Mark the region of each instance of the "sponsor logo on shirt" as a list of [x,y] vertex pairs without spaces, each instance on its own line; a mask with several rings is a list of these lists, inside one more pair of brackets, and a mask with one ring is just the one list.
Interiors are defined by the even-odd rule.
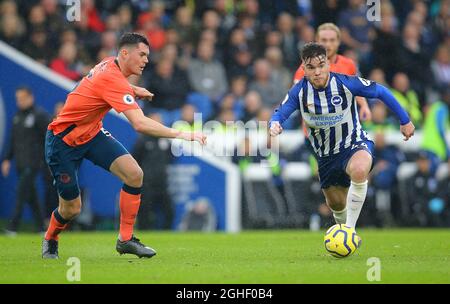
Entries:
[[331,102],[334,106],[338,106],[341,105],[343,101],[342,97],[338,95],[334,95],[333,97],[332,95]]
[[127,94],[123,96],[123,100],[125,103],[126,104],[130,105],[134,103],[135,101],[133,96],[129,94]]

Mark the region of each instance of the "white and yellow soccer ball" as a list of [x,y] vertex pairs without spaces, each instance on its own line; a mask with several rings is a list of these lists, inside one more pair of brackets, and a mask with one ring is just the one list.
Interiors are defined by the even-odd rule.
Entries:
[[351,227],[344,224],[336,224],[328,229],[324,237],[324,241],[325,249],[333,256],[337,258],[341,258],[349,256],[355,252],[359,248],[361,244],[361,239],[356,233],[355,229]]

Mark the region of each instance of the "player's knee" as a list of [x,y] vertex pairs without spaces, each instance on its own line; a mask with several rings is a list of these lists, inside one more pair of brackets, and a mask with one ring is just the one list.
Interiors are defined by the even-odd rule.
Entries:
[[133,167],[135,168],[129,170],[129,172],[127,172],[126,179],[124,182],[129,186],[136,187],[140,187],[142,186],[143,178],[143,173],[142,169],[138,166]]
[[351,169],[350,174],[351,180],[355,182],[363,182],[367,180],[368,179],[369,169],[363,164],[355,164]]
[[58,192],[60,197],[64,199],[66,201],[71,201],[76,199],[80,195],[80,191],[77,185],[75,184],[60,184],[58,187]]

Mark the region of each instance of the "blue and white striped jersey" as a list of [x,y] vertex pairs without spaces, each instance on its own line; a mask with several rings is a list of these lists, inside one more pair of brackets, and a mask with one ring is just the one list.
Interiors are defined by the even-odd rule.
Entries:
[[271,122],[277,121],[281,124],[296,110],[300,110],[308,130],[307,135],[318,157],[335,155],[355,143],[369,138],[368,134],[362,129],[359,119],[355,95],[370,98],[380,98],[398,115],[402,125],[409,122],[408,116],[387,89],[377,83],[355,76],[351,76],[330,72],[329,84],[323,89],[315,89],[305,77],[292,87],[279,107],[272,116]]

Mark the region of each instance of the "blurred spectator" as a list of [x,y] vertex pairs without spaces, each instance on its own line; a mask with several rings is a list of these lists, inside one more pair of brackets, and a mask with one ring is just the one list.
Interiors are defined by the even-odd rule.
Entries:
[[[301,50],[305,44],[310,42],[314,42],[315,38],[315,32],[314,28],[308,25],[306,25],[301,28],[301,30],[299,34],[300,39],[297,44],[297,50]],[[300,51],[298,51],[297,60],[297,66],[300,65]]]
[[166,12],[166,9],[165,2],[160,0],[154,0],[150,2],[150,12],[151,14],[158,22],[163,28],[167,28],[169,26],[170,18]]
[[101,52],[105,55],[104,57],[116,56],[118,52],[117,47],[117,43],[118,39],[115,32],[110,30],[107,30],[101,34],[101,48],[99,52]]
[[431,63],[431,69],[433,73],[434,79],[438,87],[443,88],[450,86],[450,46],[444,45],[446,44],[441,44],[437,49],[435,56]]
[[259,33],[259,29],[257,21],[255,17],[247,13],[243,12],[238,15],[239,22],[238,23],[239,28],[241,28],[244,34],[246,40],[251,50],[256,49],[257,45],[258,45]]
[[118,33],[118,36],[121,36],[123,33],[132,31],[133,29],[132,24],[132,20],[133,14],[132,16],[132,11],[129,5],[125,3],[125,4],[121,5],[117,10],[117,14],[119,18],[120,28],[120,33]]
[[[221,26],[227,34],[237,23],[237,19],[235,15],[236,12],[235,7],[236,6],[232,1],[224,0],[215,0],[213,8],[219,14],[221,21]],[[257,16],[258,10],[258,2],[255,0],[250,1],[246,0],[243,4],[245,11],[255,17]],[[249,9],[248,2],[252,2],[255,4]],[[255,14],[251,9],[256,6],[256,10]]]
[[221,101],[220,106],[221,109],[225,108],[233,111],[235,116],[237,120],[240,120],[244,114],[244,97],[247,90],[247,78],[243,76],[239,76],[231,79],[231,84],[230,93],[226,95]]
[[372,23],[368,21],[366,14],[367,8],[365,1],[361,0],[349,0],[349,7],[340,12],[339,17],[338,26],[340,27],[342,35],[342,43],[347,47],[357,50],[361,59],[366,59],[371,50],[371,42],[373,38],[373,27]]
[[[170,143],[167,139],[141,135],[136,142],[133,151],[133,156],[141,167],[144,173],[142,200],[138,215],[138,229],[171,229],[174,213],[174,209],[171,198],[168,192],[167,172],[168,166],[171,162]],[[153,119],[158,120],[158,116],[149,116]]]
[[218,125],[214,127],[214,132],[217,133],[229,133],[234,132],[236,131],[236,127],[233,122],[237,121],[233,111],[230,109],[225,108],[221,108],[216,118],[216,119],[220,124],[220,126]]
[[425,86],[432,83],[431,72],[429,66],[430,60],[428,56],[424,51],[420,43],[420,29],[415,25],[411,23],[407,23],[403,29],[402,40],[402,47],[400,48],[399,65],[400,70],[406,74],[407,74],[411,82],[411,86],[417,93],[421,101],[424,100],[425,92]]
[[65,14],[58,5],[58,0],[41,0],[40,2],[46,16],[47,33],[52,42],[56,44],[58,40],[58,37],[63,28],[64,28]]
[[337,24],[339,13],[344,7],[344,2],[337,0],[328,0],[326,1],[311,1],[313,10],[314,20],[315,25],[317,26],[321,24],[329,22]]
[[421,105],[417,93],[411,88],[408,76],[404,73],[398,73],[394,75],[391,92],[400,104],[405,110],[409,115],[416,128],[420,128],[422,126],[423,114],[422,116]]
[[[374,65],[382,70],[389,77],[392,77],[399,69],[399,65],[400,55],[399,51],[401,46],[400,37],[397,32],[393,12],[385,14],[381,19],[380,26],[375,29],[375,37],[373,43],[373,55]],[[391,78],[387,80],[392,82]]]
[[199,43],[206,43],[214,46],[214,56],[213,54],[214,59],[220,62],[223,62],[223,51],[222,47],[218,44],[218,37],[216,36],[216,32],[210,29],[206,29],[200,32]]
[[435,1],[433,2],[431,14],[433,22],[433,27],[439,35],[441,40],[449,36],[450,20],[449,14],[450,8],[450,0],[443,0],[441,1]]
[[391,194],[397,182],[397,171],[400,164],[405,161],[405,155],[394,145],[386,145],[384,130],[381,129],[375,133],[374,141],[375,145],[374,154],[374,165],[370,177],[371,181],[371,185],[374,189],[375,193],[375,204],[377,213],[376,215],[380,225],[384,226],[393,224],[391,205],[392,199]]
[[41,28],[37,28],[32,31],[30,35],[30,39],[24,44],[22,48],[23,52],[35,60],[39,62],[44,65],[47,65],[50,59],[53,55],[52,49],[48,49],[47,44],[48,43],[47,34],[45,30]]
[[13,119],[13,124],[10,136],[10,140],[6,154],[2,162],[1,170],[4,177],[9,175],[11,166],[11,162],[14,158],[18,175],[18,183],[16,191],[16,202],[13,215],[7,227],[7,234],[14,235],[17,233],[25,204],[28,203],[32,210],[36,225],[37,231],[41,232],[45,231],[41,208],[39,202],[35,184],[37,175],[44,166],[44,142],[45,136],[49,122],[48,114],[34,104],[34,97],[32,91],[26,87],[20,87],[16,89],[16,102],[18,110]]
[[263,55],[266,48],[273,46],[277,47],[281,47],[282,37],[280,32],[275,30],[274,30],[267,32],[264,42],[264,44],[260,53],[262,55]]
[[372,113],[372,120],[363,122],[364,129],[368,131],[393,131],[397,129],[398,124],[396,118],[392,114],[388,116],[387,108],[385,104],[381,101],[377,100],[378,101],[374,102],[371,109]]
[[244,102],[244,109],[243,113],[242,120],[245,123],[252,120],[256,120],[259,113],[262,109],[262,104],[261,95],[256,91],[250,91],[245,95]]
[[181,120],[177,121],[173,123],[172,128],[183,131],[201,131],[202,127],[202,121],[199,119],[196,120],[196,115],[195,117],[197,111],[196,107],[190,104],[187,104],[182,107],[181,112]]
[[236,77],[241,76],[249,78],[253,76],[253,70],[252,61],[253,59],[251,51],[249,50],[247,46],[243,46],[233,52],[233,56],[230,58],[231,62],[227,70],[228,74],[228,80]]
[[226,37],[225,33],[221,27],[221,20],[219,15],[216,11],[212,10],[208,10],[203,13],[201,25],[201,31],[207,30],[211,30],[215,33],[218,40],[218,42],[219,46],[223,46],[225,43]]
[[22,42],[22,39],[25,32],[25,28],[21,22],[21,19],[16,15],[6,15],[2,17],[0,27],[0,39],[15,48],[19,48]]
[[286,91],[283,87],[283,84],[280,82],[275,82],[272,75],[270,63],[265,59],[257,59],[254,64],[254,79],[249,86],[249,90],[253,90],[259,93],[260,97],[261,95],[263,106],[269,108],[273,108],[281,102],[285,95]]
[[96,32],[102,32],[105,30],[105,26],[96,7],[95,6],[95,0],[85,0],[81,1],[81,16],[85,16],[89,30]]
[[93,60],[97,57],[101,42],[101,37],[99,33],[90,29],[87,16],[82,14],[80,20],[80,21],[74,23],[75,30],[77,38],[77,44],[82,46],[87,52]]
[[243,29],[237,27],[231,31],[228,43],[228,47],[225,51],[226,56],[224,58],[224,63],[227,68],[229,68],[234,64],[236,64],[236,60],[235,57],[236,53],[240,50],[245,50],[250,51],[249,46],[244,33]]
[[214,102],[218,101],[221,96],[226,93],[228,86],[225,70],[221,63],[213,59],[214,51],[214,46],[205,42],[203,42],[198,45],[197,52],[197,58],[192,60],[188,68],[188,76],[192,87],[198,92],[206,95]]
[[287,92],[292,84],[292,76],[290,72],[283,64],[283,57],[282,53],[280,49],[276,47],[270,47],[266,49],[265,55],[265,59],[269,62],[272,73],[272,77],[273,81],[277,84],[281,84],[284,91]]
[[198,38],[200,28],[196,20],[193,19],[193,12],[189,7],[185,6],[180,6],[176,11],[175,17],[171,24],[170,23],[170,28],[172,28],[178,32],[180,39],[180,44],[189,44],[193,45]]
[[441,90],[441,101],[434,102],[429,108],[426,114],[423,131],[422,145],[422,149],[427,152],[430,159],[430,173],[434,176],[440,163],[444,162],[450,159],[450,146],[447,142],[446,134],[448,134],[449,126],[450,95],[450,88],[448,87]]
[[213,207],[207,198],[200,198],[195,201],[187,204],[185,212],[181,221],[178,228],[182,231],[196,231],[211,232],[217,230],[217,221],[216,214]]
[[294,22],[293,18],[290,14],[286,13],[282,13],[278,18],[277,23],[277,28],[281,35],[281,43],[280,47],[283,53],[284,64],[290,71],[295,71],[298,66],[299,62],[299,50],[297,49],[298,39],[294,33]]
[[77,57],[77,49],[75,44],[71,43],[64,43],[60,48],[58,53],[58,57],[53,60],[50,64],[50,68],[59,74],[68,78],[72,80],[77,81],[82,77],[81,73],[76,70],[74,66],[75,66]]
[[[407,200],[410,204],[412,214],[412,218],[415,222],[413,223],[422,226],[428,226],[432,224],[431,219],[433,212],[433,200],[438,197],[438,181],[431,173],[430,168],[431,164],[427,153],[420,152],[416,162],[418,171],[406,181],[407,185]],[[443,211],[440,207],[438,211]]]
[[369,79],[387,87],[389,86],[386,80],[385,76],[385,72],[380,68],[374,68],[370,73],[368,79]]
[[27,22],[28,29],[30,30],[34,28],[39,28],[37,27],[45,28],[47,31],[47,20],[44,8],[39,4],[32,6],[29,12]]
[[159,51],[164,45],[166,41],[166,34],[164,30],[153,14],[147,12],[140,15],[137,22],[138,27],[138,31],[143,33],[149,40],[151,50],[155,51]]
[[[153,73],[145,75],[146,81],[144,81],[146,88],[155,95],[151,103],[146,103],[145,107],[146,113],[151,109],[162,109],[170,111],[179,110],[186,102],[187,95],[190,91],[190,87],[186,72],[179,69],[174,66],[174,62],[167,59],[159,61]],[[171,124],[172,122],[167,123]]]

